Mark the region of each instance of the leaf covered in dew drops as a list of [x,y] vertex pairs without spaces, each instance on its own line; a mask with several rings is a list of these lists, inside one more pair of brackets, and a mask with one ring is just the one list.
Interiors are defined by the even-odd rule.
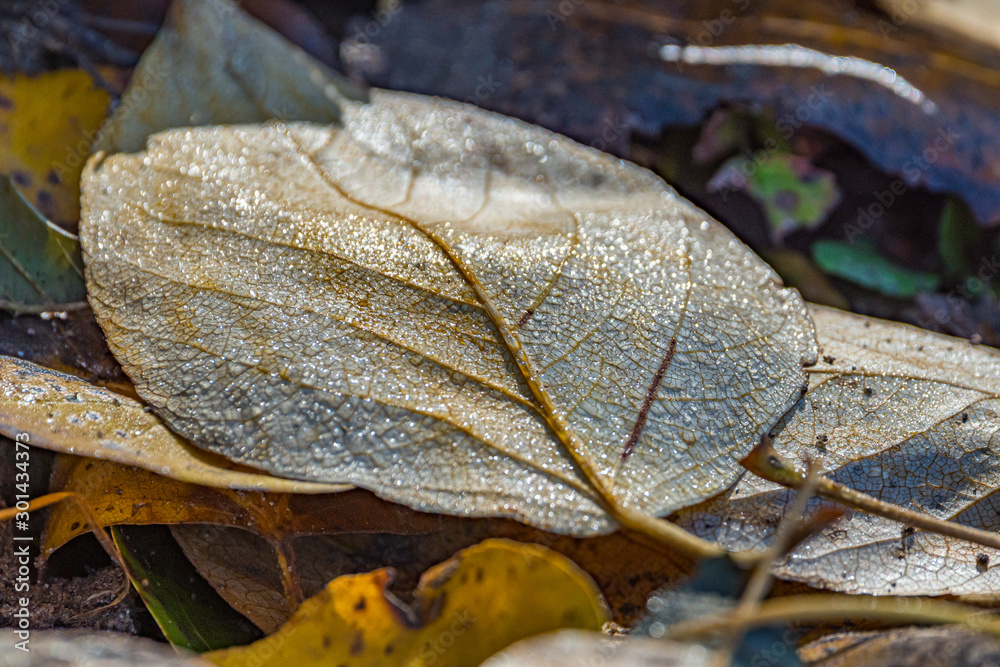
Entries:
[[342,102],[343,128],[302,123],[180,129],[155,135],[144,152],[94,157],[84,175],[82,233],[90,300],[111,348],[141,395],[172,428],[201,447],[271,473],[305,480],[352,483],[419,509],[458,514],[511,516],[553,531],[586,534],[614,528],[570,449],[621,506],[661,516],[731,486],[740,472],[738,461],[798,398],[804,381],[802,366],[815,360],[813,329],[802,299],[734,236],[650,173],[538,128],[458,103],[373,90],[370,103]]
[[327,493],[346,490],[349,486],[299,482],[239,468],[228,461],[195,448],[171,431],[140,401],[91,384],[81,379],[19,359],[0,355],[0,434],[12,439],[26,432],[30,446],[68,454],[105,459],[119,464],[135,466],[182,482],[222,488],[293,493]]
[[[820,362],[808,369],[809,391],[775,428],[774,445],[780,454],[804,467],[806,459],[816,460],[829,478],[886,502],[989,531],[1000,531],[1000,393],[1000,351],[903,325],[811,306],[820,348]],[[851,593],[921,595],[1000,593],[1000,551],[908,528],[899,523],[849,509],[845,516],[805,541],[775,565],[779,577]],[[770,541],[793,493],[749,474],[723,496],[680,512],[678,523],[732,551],[762,547]],[[825,501],[811,501],[813,509]]]

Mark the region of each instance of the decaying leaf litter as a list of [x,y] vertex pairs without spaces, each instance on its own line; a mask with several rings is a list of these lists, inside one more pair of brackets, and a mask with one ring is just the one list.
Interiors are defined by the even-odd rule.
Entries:
[[[414,204],[405,199],[400,202],[394,202],[394,206],[384,210],[371,211],[376,207],[372,205],[372,201],[368,198],[373,197],[386,196],[387,192],[369,192],[364,188],[368,185],[355,174],[349,173],[339,175],[352,185],[357,189],[356,193],[348,188],[346,197],[341,200],[334,199],[336,205],[345,206],[344,199],[349,204],[356,204],[350,200],[356,198],[365,204],[368,210],[365,215],[375,217],[372,213],[378,213],[394,222],[398,225],[402,222],[413,223],[413,229],[419,231],[421,228],[421,223],[425,225],[431,225],[432,230],[440,228],[444,230],[440,239],[448,241],[449,239],[452,243],[437,245],[444,252],[452,245],[461,248],[463,252],[467,252],[469,257],[477,258],[476,252],[483,253],[483,246],[490,241],[479,238],[488,236],[485,232],[491,228],[485,225],[484,221],[488,221],[495,224],[497,221],[508,222],[512,219],[523,226],[528,222],[527,226],[532,233],[558,231],[563,231],[566,224],[565,220],[569,217],[563,209],[566,203],[582,199],[584,203],[598,210],[592,212],[593,217],[598,217],[612,206],[616,199],[620,202],[623,194],[634,198],[638,188],[642,186],[651,187],[655,186],[658,182],[654,179],[642,176],[641,172],[629,173],[626,167],[625,176],[618,174],[619,180],[626,183],[612,181],[612,185],[602,184],[605,187],[610,190],[610,193],[601,193],[599,190],[599,195],[588,200],[588,196],[592,195],[592,193],[574,193],[570,196],[571,192],[566,192],[565,200],[561,195],[563,194],[561,190],[557,190],[555,199],[558,203],[558,207],[552,205],[552,201],[547,202],[547,206],[540,203],[545,201],[544,195],[548,195],[551,199],[553,194],[544,192],[540,193],[536,192],[532,192],[530,187],[527,194],[518,192],[519,186],[508,174],[505,179],[513,182],[504,183],[505,178],[501,177],[496,179],[500,182],[494,186],[492,183],[489,187],[499,187],[501,192],[506,196],[506,207],[499,210],[492,210],[491,209],[484,197],[479,203],[472,197],[472,204],[465,202],[468,212],[476,214],[471,219],[473,222],[470,230],[465,230],[457,231],[453,229],[449,229],[447,225],[441,225],[437,222],[441,219],[441,211],[429,210],[423,210],[419,202]],[[632,425],[633,429],[629,429],[627,424],[619,424],[617,433],[619,442],[615,443],[619,447],[606,453],[605,459],[615,460],[614,454],[620,452],[618,461],[624,458],[626,462],[633,460],[633,458],[640,449],[637,445],[641,442],[638,438],[644,436],[649,438],[649,422],[650,418],[648,413],[643,413],[643,407],[647,402],[647,398],[651,392],[643,392],[640,390],[633,392],[633,411],[636,416],[635,422]],[[651,356],[653,362],[646,362],[650,367],[645,369],[648,375],[653,379],[647,383],[647,388],[651,386],[656,385],[657,390],[663,389],[665,380],[668,379],[667,373],[673,369],[681,368],[681,363],[675,366],[677,354],[678,343],[675,336],[671,338],[664,348],[661,348],[662,354],[661,358],[657,360],[655,354]],[[510,316],[505,319],[497,318],[491,322],[493,326],[494,331],[492,331],[493,340],[496,341],[498,333],[503,337],[504,322],[509,322],[505,327],[513,332],[513,327],[510,326],[509,321],[513,319],[513,314],[521,313],[515,323],[521,325],[521,319],[524,318],[524,325],[534,322],[539,322],[535,318],[539,315],[544,315],[553,316],[546,312],[544,301],[540,303],[542,309],[528,308],[516,308],[516,303],[512,305],[508,304],[507,309]],[[442,267],[458,273],[462,278],[466,278],[466,274],[462,270],[464,263],[467,270],[471,261],[464,261],[464,255],[458,257],[459,261],[455,261],[448,257],[452,262],[451,266],[441,260],[441,256],[436,256],[437,262],[435,268],[439,269],[439,274],[446,274]],[[614,164],[613,161],[607,160],[602,164],[601,159],[591,154],[584,154],[594,162],[598,163],[597,167],[603,167],[605,172],[610,171],[615,172],[623,168],[620,164]],[[448,173],[446,169],[442,177],[449,179],[448,184],[467,190],[473,190],[467,183],[463,184],[461,178],[463,174],[458,174]],[[404,179],[407,169],[401,169],[390,161],[389,164],[383,167],[385,173],[389,176],[402,174]],[[495,171],[504,174],[504,169],[497,169],[494,164],[487,167],[479,169],[484,175],[481,180],[485,183],[487,174],[493,181]],[[286,135],[276,137],[282,139],[300,129],[300,127],[289,124],[284,126],[273,126],[264,130],[275,133],[275,127],[289,131]],[[798,387],[801,383],[801,379],[795,386],[794,390],[786,397],[787,407],[791,405],[799,398],[798,393]],[[384,110],[378,110],[378,103],[382,101],[376,99],[375,104],[376,110],[382,113],[394,115],[396,111],[388,101],[384,103],[388,108]],[[518,230],[516,227],[512,229],[504,229],[504,236],[511,235],[517,237],[526,235],[524,229]],[[411,102],[411,105],[417,107],[417,112],[410,110],[410,114],[415,114],[419,116],[421,111],[420,107],[422,103],[418,100],[411,98],[407,99],[404,95],[404,100]],[[640,430],[640,435],[633,443],[630,436],[636,424],[645,421]],[[746,452],[753,443],[756,438],[752,436],[744,438],[742,448],[742,452]],[[758,267],[759,275],[766,276],[768,280],[773,280],[773,274],[771,274],[761,263]],[[514,358],[512,364],[510,359],[504,359],[505,364],[499,365],[508,371],[513,370],[512,366],[516,366],[518,359]],[[417,185],[413,186],[418,188],[418,192],[421,187],[430,189],[433,193],[435,186],[440,190],[442,186],[434,184],[433,180],[428,179],[431,184]],[[424,266],[418,267],[407,267],[416,274],[422,277],[421,272],[426,273],[428,267]],[[742,246],[734,245],[735,241],[730,241],[728,245],[730,250],[735,250],[738,257],[741,250]],[[766,418],[773,421],[778,419],[784,411],[784,408],[779,410],[775,410],[773,416]],[[468,293],[458,296],[465,296],[467,302],[482,297],[473,290],[472,298],[470,298]],[[600,235],[594,233],[593,238],[586,239],[591,245],[587,247],[595,246]],[[741,255],[744,263],[757,261],[747,254]],[[528,397],[531,392],[532,387],[528,386],[528,391],[522,391],[519,397],[522,399]],[[808,320],[804,314],[803,309],[799,305],[798,309],[801,314],[801,318],[804,323],[808,324]],[[728,460],[728,465],[735,471],[735,458]],[[429,171],[432,176],[441,178],[442,174],[435,173],[433,166]],[[757,436],[762,432],[767,430],[770,424],[758,428]],[[479,334],[480,340],[487,337],[482,334],[483,330],[481,327],[479,331],[473,330],[473,332]],[[418,155],[423,158],[426,154],[427,147],[421,146],[422,152]],[[350,142],[346,142],[348,150],[357,150],[356,146],[352,146]],[[427,263],[427,256],[435,260],[435,255],[425,255],[420,256]],[[686,204],[680,203],[675,205],[684,212]],[[306,132],[313,131],[314,127],[301,126]],[[394,96],[389,93],[385,94],[387,100],[392,101]],[[494,268],[493,273],[504,277],[501,271]],[[462,236],[462,233],[474,238],[473,242]],[[407,137],[406,141],[400,141],[398,145],[405,146],[409,140]],[[702,497],[706,497],[714,494],[710,491],[706,491]],[[795,363],[801,364],[802,355],[800,354]],[[149,215],[149,211],[140,211],[139,215]],[[482,288],[487,297],[491,296],[485,287]],[[522,326],[517,328],[517,334],[522,334]],[[594,427],[593,432],[601,433],[600,428]],[[212,133],[212,130],[199,130],[198,132]],[[615,467],[611,467],[610,472],[614,473],[618,472]],[[287,150],[288,146],[282,146],[278,142],[278,147]],[[269,202],[263,201],[254,203],[266,205]],[[819,333],[822,342],[823,331],[821,327]],[[670,507],[666,511],[661,507],[660,512],[668,511],[675,508]],[[723,483],[718,483],[720,489],[727,485]],[[474,277],[478,274],[470,271],[468,273]],[[736,472],[730,472],[730,477],[734,478]],[[119,356],[123,356],[124,352],[118,349]],[[389,195],[394,191],[390,188],[387,188]],[[526,132],[532,131],[527,128],[521,128]],[[655,502],[661,502],[663,499],[654,499]],[[158,130],[154,122],[154,126],[150,129]],[[536,157],[550,157],[544,154]],[[571,160],[564,158],[565,162],[573,162]],[[504,168],[510,169],[510,165],[504,165]],[[794,294],[787,297],[794,300]],[[336,143],[336,139],[331,139],[332,144]],[[685,211],[690,215],[694,210]],[[453,215],[455,211],[448,211],[446,212]],[[262,432],[267,433],[267,429],[260,429]],[[315,209],[309,209],[310,213],[314,213]],[[530,313],[527,318],[524,317],[530,311],[535,311]],[[572,391],[567,389],[571,397],[572,397]],[[479,258],[480,263],[487,261]],[[630,454],[627,456],[623,456],[626,451]],[[552,138],[552,135],[544,135],[548,138]],[[197,189],[198,185],[194,183],[193,187]],[[696,228],[701,229],[701,225],[699,223]],[[724,230],[719,230],[721,234],[725,234]],[[333,134],[328,129],[326,134]],[[595,165],[588,165],[593,170]],[[631,444],[632,449],[625,449]],[[410,150],[414,148],[411,141]],[[481,188],[486,186],[482,183],[480,183]],[[331,239],[320,239],[329,242]],[[530,354],[526,354],[525,356],[530,359]],[[379,160],[371,160],[377,164]],[[418,287],[426,287],[426,285],[418,285]],[[370,308],[373,304],[365,304]],[[690,502],[690,498],[682,502]],[[347,481],[353,482],[357,480],[352,479]],[[503,314],[502,309],[496,309]],[[249,295],[243,294],[244,299]],[[637,386],[642,387],[643,385],[637,383]],[[447,215],[442,219],[449,219]],[[367,108],[362,105],[358,105],[362,108]],[[376,222],[385,222],[383,219]],[[462,203],[459,199],[457,205]],[[114,155],[110,159],[115,160]],[[133,373],[134,377],[139,373]],[[780,443],[780,437],[776,442]],[[293,135],[294,139],[299,137]],[[543,311],[539,314],[537,310]],[[557,159],[552,160],[558,163]],[[638,415],[645,415],[643,418]],[[355,104],[353,103],[347,102],[347,104]],[[280,154],[280,150],[275,152]],[[616,170],[611,168],[616,166]],[[607,200],[602,200],[603,196]],[[425,219],[420,217],[425,215]],[[480,223],[484,227],[479,227]],[[427,235],[429,239],[432,235]],[[709,272],[712,267],[708,267]],[[618,273],[622,276],[622,271]],[[468,306],[470,304],[466,303],[464,305]],[[191,16],[186,17],[190,20]],[[242,120],[251,120],[249,119],[239,119]],[[606,172],[603,176],[607,177]],[[617,186],[617,193],[616,188],[611,186]],[[666,194],[670,195],[669,190]],[[452,297],[456,296],[453,292]],[[350,120],[347,125],[350,126]],[[500,208],[495,206],[491,208]],[[86,231],[84,234],[86,240]],[[511,282],[508,276],[508,282]],[[93,287],[91,293],[93,296]],[[527,332],[530,334],[530,328]],[[652,365],[658,361],[658,364]],[[747,253],[744,249],[742,252]],[[324,136],[320,133],[320,137]],[[367,149],[371,149],[370,145]],[[297,152],[301,153],[301,149]],[[633,187],[630,191],[629,187]],[[477,202],[478,206],[474,206]],[[576,414],[580,414],[579,410]],[[525,347],[528,350],[532,349]],[[167,137],[170,135],[163,135]],[[413,179],[417,181],[420,179]],[[176,193],[171,192],[172,195]],[[334,208],[335,211],[339,209]],[[631,500],[629,502],[636,502]]]

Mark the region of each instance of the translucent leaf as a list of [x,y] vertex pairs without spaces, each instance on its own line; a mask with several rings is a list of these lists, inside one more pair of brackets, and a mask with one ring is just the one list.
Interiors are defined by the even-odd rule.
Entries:
[[223,488],[305,493],[321,493],[344,490],[346,486],[303,483],[239,469],[226,460],[212,456],[190,445],[173,433],[139,401],[90,384],[78,378],[14,358],[0,356],[0,433],[12,438],[21,433],[28,433],[30,445],[55,451],[107,459],[119,463],[136,466],[179,480]]
[[344,129],[305,124],[186,129],[157,134],[145,152],[95,158],[84,176],[83,233],[90,299],[111,348],[143,397],[171,427],[198,445],[242,463],[288,477],[362,485],[389,499],[437,512],[514,516],[546,529],[580,534],[610,530],[606,501],[658,516],[708,497],[735,481],[740,458],[799,396],[803,365],[814,360],[813,330],[797,293],[782,288],[776,275],[733,236],[650,174],[546,131],[464,105],[374,90],[369,103],[343,103]]
[[[906,326],[814,306],[810,308],[817,328],[822,361],[808,370],[810,390],[776,427],[774,445],[778,452],[802,465],[807,457],[817,460],[831,479],[890,503],[986,530],[1000,530],[1000,406],[1000,351]],[[1000,592],[1000,552],[965,542],[913,530],[893,521],[850,510],[846,516],[807,541],[775,566],[778,576],[853,593],[924,595]],[[712,502],[685,510],[677,521],[696,533],[734,550],[760,547],[769,541],[789,499],[789,492],[749,474],[736,487]]]

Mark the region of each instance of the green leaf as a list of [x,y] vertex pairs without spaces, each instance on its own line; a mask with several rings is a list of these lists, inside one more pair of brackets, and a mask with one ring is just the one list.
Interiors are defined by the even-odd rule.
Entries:
[[210,585],[198,573],[171,536],[168,528],[161,526],[117,526],[111,528],[112,536],[128,567],[130,580],[170,644],[201,653],[249,643],[261,638],[262,634],[252,623],[229,606]]
[[738,156],[727,160],[707,185],[710,190],[733,188],[743,190],[762,206],[770,224],[772,237],[777,242],[790,232],[803,228],[810,229],[820,225],[841,200],[834,174],[815,167],[804,157],[782,153],[772,154],[762,151],[754,156]]
[[892,297],[908,298],[922,292],[934,291],[939,286],[939,278],[932,274],[907,269],[896,265],[883,257],[872,246],[832,241],[818,241],[812,247],[813,258],[824,272]]
[[971,272],[972,266],[971,258],[975,255],[980,236],[977,222],[969,209],[957,198],[949,197],[942,211],[939,225],[938,250],[947,270],[954,275],[965,275]]
[[6,175],[0,178],[0,307],[17,312],[53,308],[59,305],[86,300],[86,293],[78,239],[49,222],[27,201]]
[[363,100],[367,92],[307,55],[291,43],[242,11],[230,0],[173,2],[163,27],[135,69],[118,109],[102,128],[93,151],[128,152],[143,150],[148,136],[165,128],[245,123],[273,119],[285,121],[301,120],[333,124],[340,123],[340,104],[347,100]]

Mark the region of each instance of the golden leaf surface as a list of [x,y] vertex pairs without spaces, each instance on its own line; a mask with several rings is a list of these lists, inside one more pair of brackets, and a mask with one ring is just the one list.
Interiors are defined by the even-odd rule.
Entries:
[[659,516],[711,496],[736,481],[741,458],[797,399],[816,346],[802,299],[730,233],[650,173],[539,128],[469,106],[407,94],[373,91],[369,103],[341,101],[342,128],[301,123],[173,130],[155,135],[144,152],[96,157],[84,176],[82,236],[91,303],[112,349],[142,396],[172,428],[200,446],[243,464],[297,479],[354,484],[419,509],[460,514],[512,516],[545,529],[576,534],[606,532],[615,526],[604,510],[608,503]]
[[[805,459],[815,459],[829,478],[884,501],[992,532],[1000,529],[1000,378],[1000,351],[904,325],[811,305],[822,361],[808,370],[809,391],[775,428],[774,447],[783,456],[804,466]],[[812,537],[776,565],[775,573],[783,578],[854,593],[921,595],[962,595],[1000,591],[1000,552],[951,538],[919,531],[880,517],[849,510],[846,516]],[[789,502],[789,491],[749,474],[738,485],[719,498],[683,511],[677,522],[728,549],[758,548],[768,543]]]
[[322,592],[304,602],[280,631],[251,645],[203,654],[203,658],[220,665],[243,665],[253,661],[268,665],[334,665],[375,667],[379,665],[475,665],[518,639],[562,628],[599,629],[609,616],[594,583],[568,559],[541,547],[489,539],[428,570],[422,578],[411,607],[404,606],[386,590],[391,577],[389,570],[340,577],[330,582]]
[[298,482],[239,468],[226,460],[193,447],[173,433],[139,401],[90,384],[78,378],[12,357],[0,356],[0,433],[12,439],[26,432],[29,445],[54,451],[104,459],[126,465],[133,465],[173,479],[196,484],[234,489],[304,493],[324,493],[345,490],[350,486]]
[[[53,469],[52,489],[76,493],[89,505],[100,526],[199,523],[233,526],[253,532],[275,542],[294,536],[331,532],[427,532],[437,528],[439,516],[420,513],[373,498],[368,492],[356,489],[340,493],[287,493],[213,487],[182,481],[111,461],[74,456],[58,457]],[[62,502],[53,509],[47,521],[43,549],[45,557],[72,539],[91,530],[75,505]],[[291,481],[274,477],[279,482]]]

